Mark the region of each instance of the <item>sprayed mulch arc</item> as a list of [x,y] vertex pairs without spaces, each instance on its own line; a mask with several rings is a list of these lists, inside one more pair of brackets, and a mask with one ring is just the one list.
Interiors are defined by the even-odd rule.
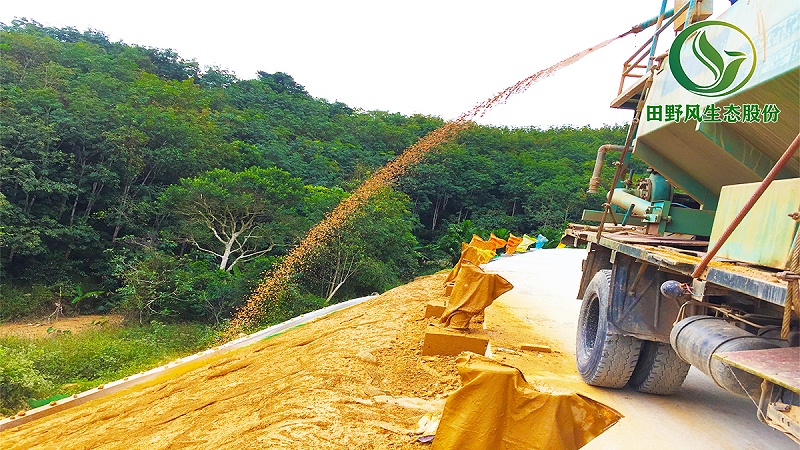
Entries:
[[591,53],[604,47],[623,36],[618,36],[590,47],[520,81],[475,106],[455,119],[434,130],[409,147],[398,157],[390,162],[369,178],[310,231],[300,244],[292,249],[276,269],[267,275],[233,319],[225,336],[225,340],[230,340],[252,324],[257,322],[268,311],[275,306],[287,283],[293,275],[301,271],[315,254],[316,249],[328,242],[339,228],[375,195],[385,188],[390,186],[406,173],[409,168],[421,162],[428,153],[435,151],[438,146],[453,139],[462,131],[470,126],[472,120],[483,116],[494,107],[505,102],[513,96],[524,92],[533,84],[580,60]]

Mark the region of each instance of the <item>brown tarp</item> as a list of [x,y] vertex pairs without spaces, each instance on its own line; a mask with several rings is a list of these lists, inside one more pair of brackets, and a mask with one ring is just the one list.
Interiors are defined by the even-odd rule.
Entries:
[[492,259],[495,255],[494,251],[486,250],[464,243],[462,243],[462,251],[460,259],[448,275],[445,281],[445,284],[454,281],[459,271],[461,266],[464,262],[468,262],[476,266],[486,263]]
[[455,278],[455,283],[444,312],[441,317],[441,321],[447,326],[454,328],[467,328],[470,319],[475,315],[480,313],[502,294],[512,289],[513,285],[501,276],[484,272],[481,268],[469,262],[463,262]]
[[[431,450],[474,450],[537,449],[568,450],[580,448],[618,421],[621,416],[616,411],[588,398],[569,392],[546,392],[538,390],[528,384],[518,369],[479,355],[464,352],[456,360],[462,383],[462,387],[447,399],[442,417]],[[631,445],[647,447],[646,442]]]

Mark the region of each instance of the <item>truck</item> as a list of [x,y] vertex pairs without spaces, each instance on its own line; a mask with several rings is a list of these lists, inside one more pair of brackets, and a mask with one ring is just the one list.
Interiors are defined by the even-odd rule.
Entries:
[[[582,299],[576,337],[576,365],[583,380],[590,385],[612,388],[628,386],[647,394],[667,395],[679,389],[692,365],[725,390],[751,398],[758,418],[800,444],[800,337],[798,283],[800,276],[800,97],[800,2],[773,0],[733,1],[728,10],[711,20],[711,0],[677,0],[670,12],[664,0],[650,39],[624,63],[620,87],[610,106],[634,112],[625,143],[601,146],[588,192],[608,191],[602,210],[584,211],[581,224],[569,224],[561,243],[588,248],[577,298]],[[629,170],[634,156],[647,165],[647,173],[637,177]],[[617,156],[613,178],[602,174],[610,155]],[[674,33],[668,52],[659,54],[656,49]]]

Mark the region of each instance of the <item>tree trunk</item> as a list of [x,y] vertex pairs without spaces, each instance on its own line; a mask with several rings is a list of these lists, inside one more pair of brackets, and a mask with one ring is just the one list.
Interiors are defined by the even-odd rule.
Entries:
[[95,181],[92,186],[92,190],[89,196],[84,214],[84,217],[88,218],[90,215],[97,198],[97,197],[104,188],[104,184],[99,184]]
[[328,303],[338,291],[356,271],[356,263],[357,255],[354,253],[348,262],[348,256],[340,250],[336,256],[336,264],[332,274],[326,299],[326,303]]
[[76,196],[72,206],[71,211],[69,223],[70,226],[73,225],[77,206],[79,198],[79,194],[76,194]]
[[128,197],[130,191],[131,185],[129,182],[125,187],[123,191],[123,196],[120,202],[118,214],[117,221],[114,232],[112,236],[112,242],[116,241],[119,233],[123,225],[122,220],[125,214]]
[[432,230],[436,229],[435,228],[436,223],[438,219],[438,215],[440,202],[440,197],[437,196],[432,218],[431,229]]
[[325,304],[329,303],[332,298],[336,293],[344,284],[346,281],[346,279],[343,279],[342,281],[337,284],[336,285],[329,293],[326,299]]
[[231,251],[234,241],[233,239],[226,242],[225,249],[221,257],[219,268],[221,270],[227,270],[228,263],[231,253]]

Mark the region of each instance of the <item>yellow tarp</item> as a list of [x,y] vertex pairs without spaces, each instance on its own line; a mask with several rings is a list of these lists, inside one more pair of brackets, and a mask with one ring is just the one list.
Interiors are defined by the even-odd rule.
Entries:
[[494,251],[484,250],[462,242],[462,251],[460,259],[448,275],[445,281],[445,284],[454,281],[459,271],[461,266],[464,262],[468,262],[479,267],[480,264],[484,264],[491,260],[495,255]]
[[481,237],[476,234],[473,234],[472,238],[469,244],[476,247],[481,249],[493,251],[494,252],[497,248],[493,242],[489,241],[484,241]]
[[536,239],[529,236],[530,235],[524,234],[521,242],[517,247],[516,251],[519,252],[527,252],[528,248],[537,241],[536,240]]
[[467,257],[466,261],[471,262],[476,265],[484,264],[488,262],[497,255],[493,250],[487,250],[472,246],[472,245],[462,242],[462,258],[465,257],[464,253],[467,252]]
[[[462,353],[456,360],[463,386],[447,399],[442,417],[431,450],[468,450],[541,449],[564,450],[578,449],[603,432],[620,419],[619,413],[595,401],[571,392],[545,392],[535,389],[526,382],[521,372],[515,368],[473,353]],[[646,442],[630,443],[635,447],[646,447]]]
[[517,247],[523,242],[523,238],[514,235],[510,233],[508,238],[505,253],[509,256],[517,251]]
[[455,278],[455,282],[452,293],[441,317],[441,321],[447,327],[462,329],[467,328],[471,318],[481,312],[493,302],[499,296],[512,289],[513,285],[500,275],[487,273],[477,266],[469,262],[463,262]]

